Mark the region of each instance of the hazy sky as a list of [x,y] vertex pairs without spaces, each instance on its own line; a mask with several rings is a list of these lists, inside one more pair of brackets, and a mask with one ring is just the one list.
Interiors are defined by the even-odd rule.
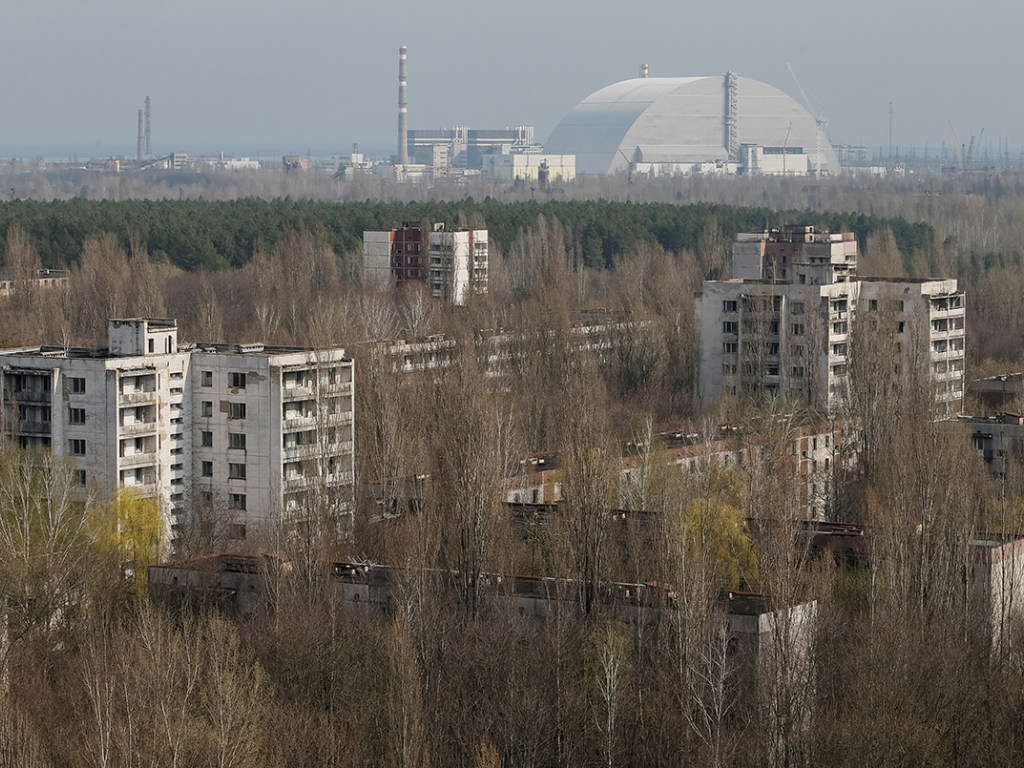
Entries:
[[174,0],[9,0],[4,7],[4,35],[0,50],[0,145],[56,143],[135,146],[136,114],[147,94],[153,98],[153,150],[161,152],[203,143],[225,149],[262,144],[348,148],[356,140],[366,149],[394,150],[397,118],[397,48],[404,43],[409,49],[409,126],[420,129],[463,124],[483,128],[532,123],[543,141],[573,104],[604,85],[636,75],[640,63],[649,62],[652,76],[721,74],[728,70],[771,83],[800,99],[785,62],[789,61],[818,109],[828,117],[832,141],[888,147],[889,101],[894,107],[894,143],[902,147],[951,144],[948,121],[952,120],[964,144],[983,129],[993,151],[1002,136],[1016,149],[1024,142],[1024,105],[1018,85],[1024,64],[1024,3],[1014,0],[908,2],[899,0],[731,0],[611,2],[453,0],[449,2],[398,0]]

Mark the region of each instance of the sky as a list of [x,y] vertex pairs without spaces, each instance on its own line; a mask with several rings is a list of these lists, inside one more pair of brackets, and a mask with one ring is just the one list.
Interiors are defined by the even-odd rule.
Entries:
[[1017,86],[1024,64],[1020,35],[1024,25],[1024,4],[1016,0],[977,0],[971,2],[896,0],[729,0],[544,1],[414,0],[36,0],[6,3],[0,67],[0,147],[52,144],[134,153],[138,110],[148,94],[152,99],[153,152],[200,147],[236,154],[256,148],[347,152],[356,141],[365,152],[395,152],[397,128],[397,55],[400,44],[409,47],[409,128],[534,126],[542,142],[575,103],[607,84],[635,76],[641,63],[649,63],[651,76],[723,74],[728,70],[769,83],[802,100],[786,64],[792,65],[816,111],[826,117],[832,142],[888,149],[891,101],[894,146],[919,153],[952,144],[950,120],[963,143],[982,131],[993,153],[1004,138],[1016,154],[1024,143],[1024,102]]

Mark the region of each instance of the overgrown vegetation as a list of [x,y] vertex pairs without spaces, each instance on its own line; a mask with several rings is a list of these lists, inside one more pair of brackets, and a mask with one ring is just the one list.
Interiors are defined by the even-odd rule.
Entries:
[[[151,512],[131,498],[118,499],[102,526],[62,503],[61,466],[42,467],[11,451],[0,462],[0,580],[6,613],[0,688],[0,752],[19,765],[529,766],[622,765],[1017,765],[1024,754],[1018,731],[1024,707],[1024,652],[1017,618],[991,610],[978,585],[976,542],[996,532],[1019,534],[1024,472],[1013,462],[1004,483],[991,482],[965,434],[932,421],[930,389],[907,370],[897,386],[853,391],[841,419],[865,427],[861,440],[844,442],[827,487],[835,513],[869,527],[869,546],[857,565],[813,557],[790,525],[803,508],[805,488],[793,470],[793,439],[801,419],[782,403],[700,403],[692,396],[696,347],[692,297],[704,277],[728,275],[728,248],[734,231],[797,221],[857,230],[867,274],[953,274],[967,280],[973,365],[1016,365],[1024,332],[1014,215],[1024,197],[1007,184],[965,203],[961,181],[948,197],[899,196],[900,186],[823,186],[807,194],[868,197],[848,209],[884,211],[885,219],[778,213],[719,206],[607,203],[322,204],[305,202],[17,203],[0,207],[6,231],[5,267],[22,287],[0,306],[3,342],[103,345],[107,316],[177,316],[182,339],[346,346],[356,359],[357,509],[352,542],[310,536],[248,542],[255,553],[272,544],[295,568],[269,574],[267,609],[245,619],[167,614],[142,602],[132,575],[143,567],[153,535]],[[361,285],[351,272],[359,229],[427,218],[460,222],[494,232],[491,293],[458,310],[437,305],[421,291],[383,292]],[[755,667],[729,643],[718,595],[734,588],[762,590],[786,606],[817,599],[816,617],[803,644],[795,611],[779,614],[779,644],[765,644]],[[511,522],[497,481],[530,452],[559,451],[565,505],[547,524],[524,530]],[[338,601],[327,563],[342,558],[387,562],[400,568],[391,611],[379,615]],[[577,590],[555,615],[539,623],[492,599],[484,574],[565,576]],[[598,586],[611,580],[658,585],[673,595],[673,607],[632,623],[602,610]],[[93,229],[65,230],[70,286],[45,292],[26,280],[51,253],[50,217],[59,211],[90,211]],[[453,366],[399,376],[379,339],[424,338],[440,332],[453,342]],[[652,436],[670,426],[701,435],[703,450],[686,475],[671,464]],[[204,258],[177,264],[159,239],[160,215],[206,239]],[[571,325],[598,307],[617,339],[609,347],[580,352]],[[710,459],[722,418],[744,425],[745,460],[725,467]],[[486,367],[488,349],[480,328],[516,331],[498,387]],[[889,376],[892,339],[856,339],[876,354],[861,360]],[[433,480],[417,504],[406,504],[404,478],[424,473]],[[644,524],[613,522],[609,506],[643,511]],[[930,224],[906,225],[894,216],[913,214],[933,204]],[[454,573],[441,592],[427,588],[423,573]],[[624,481],[622,445],[627,441],[634,470]],[[763,521],[756,539],[743,525],[747,517]]]

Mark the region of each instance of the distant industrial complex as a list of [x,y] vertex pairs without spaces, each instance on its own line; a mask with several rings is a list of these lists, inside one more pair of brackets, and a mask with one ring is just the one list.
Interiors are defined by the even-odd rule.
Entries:
[[[700,175],[825,177],[846,173],[888,174],[914,170],[974,170],[989,157],[975,151],[975,137],[963,145],[950,122],[951,143],[929,157],[902,156],[890,146],[888,159],[864,146],[832,145],[823,116],[815,114],[794,73],[799,100],[770,84],[732,72],[721,75],[651,77],[648,65],[640,65],[638,76],[604,86],[570,108],[544,143],[526,121],[500,128],[454,124],[432,128],[409,128],[408,48],[399,47],[397,147],[393,156],[363,154],[355,143],[349,151],[314,158],[310,152],[262,157],[189,154],[183,151],[155,151],[152,136],[152,101],[148,95],[137,115],[136,153],[85,164],[89,169],[114,172],[216,168],[236,172],[273,169],[302,172],[313,170],[332,173],[339,180],[369,177],[396,182],[432,182],[436,179],[475,177],[551,191],[583,174],[595,176],[621,173],[646,177]],[[1006,168],[1011,166],[1009,155],[1000,151],[998,158]]]

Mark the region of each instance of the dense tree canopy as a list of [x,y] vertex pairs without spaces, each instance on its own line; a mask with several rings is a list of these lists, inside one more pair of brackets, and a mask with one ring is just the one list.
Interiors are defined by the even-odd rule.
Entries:
[[696,250],[705,224],[713,216],[728,242],[737,233],[798,221],[839,230],[853,230],[863,246],[869,233],[888,228],[905,260],[932,241],[930,225],[861,214],[822,214],[809,211],[784,211],[703,203],[687,204],[613,202],[602,200],[503,203],[493,199],[406,203],[384,202],[333,203],[291,199],[263,200],[250,198],[223,202],[196,200],[132,200],[120,202],[75,199],[45,202],[21,200],[0,204],[0,242],[12,224],[20,225],[33,242],[45,267],[60,268],[78,261],[86,238],[113,232],[127,249],[133,236],[148,247],[150,253],[186,270],[243,267],[260,248],[273,246],[285,231],[323,228],[333,250],[340,255],[360,249],[363,230],[393,228],[405,222],[426,220],[486,225],[496,243],[506,248],[541,215],[561,223],[569,245],[588,267],[613,268],[624,255],[642,245],[658,244],[667,251]]

